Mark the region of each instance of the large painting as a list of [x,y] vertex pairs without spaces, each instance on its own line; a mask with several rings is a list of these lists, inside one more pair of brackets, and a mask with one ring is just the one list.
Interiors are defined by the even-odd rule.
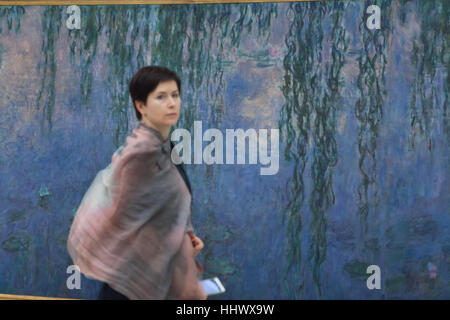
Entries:
[[[120,147],[137,123],[128,89],[129,80],[138,69],[147,65],[163,65],[179,73],[182,81],[182,114],[176,129],[186,129],[192,136],[192,161],[185,166],[193,188],[192,224],[206,245],[198,258],[204,268],[203,278],[219,276],[227,292],[212,299],[450,299],[450,185],[449,44],[449,0],[346,0],[336,1],[176,4],[62,5],[2,5],[0,13],[0,293],[87,299],[96,299],[100,283],[84,276],[74,282],[75,269],[66,249],[66,241],[75,212],[97,172],[108,165],[115,150]],[[212,129],[223,138],[215,151],[215,162],[205,156],[211,143],[204,134]]]

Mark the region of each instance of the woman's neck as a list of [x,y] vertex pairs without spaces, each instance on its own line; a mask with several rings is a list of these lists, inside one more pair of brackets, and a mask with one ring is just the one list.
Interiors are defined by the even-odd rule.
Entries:
[[145,125],[154,129],[158,131],[161,135],[163,139],[163,142],[165,142],[168,140],[168,136],[170,131],[170,127],[166,128],[159,128],[154,125],[153,124],[149,122],[145,119],[145,118],[141,120]]

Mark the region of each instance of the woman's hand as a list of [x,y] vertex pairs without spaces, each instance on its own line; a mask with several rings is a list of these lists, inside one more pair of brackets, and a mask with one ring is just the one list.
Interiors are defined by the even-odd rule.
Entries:
[[194,249],[194,255],[197,256],[200,251],[204,246],[204,245],[203,241],[192,232],[188,232],[188,236],[189,235],[193,245]]

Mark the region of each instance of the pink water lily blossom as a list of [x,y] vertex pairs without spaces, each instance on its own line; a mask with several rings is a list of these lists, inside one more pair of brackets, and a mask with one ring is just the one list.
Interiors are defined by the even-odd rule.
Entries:
[[270,56],[273,57],[277,56],[279,52],[278,48],[270,48],[268,53],[269,53]]

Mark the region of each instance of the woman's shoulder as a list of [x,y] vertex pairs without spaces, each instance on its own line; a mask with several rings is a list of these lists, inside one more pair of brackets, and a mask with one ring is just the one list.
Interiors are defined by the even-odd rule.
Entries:
[[158,158],[163,151],[162,148],[162,143],[158,137],[150,133],[152,132],[147,132],[138,126],[133,131],[131,135],[126,138],[126,142],[120,147],[115,152],[112,157],[112,162],[113,166],[116,162],[122,162],[134,158],[149,159],[154,158]]

